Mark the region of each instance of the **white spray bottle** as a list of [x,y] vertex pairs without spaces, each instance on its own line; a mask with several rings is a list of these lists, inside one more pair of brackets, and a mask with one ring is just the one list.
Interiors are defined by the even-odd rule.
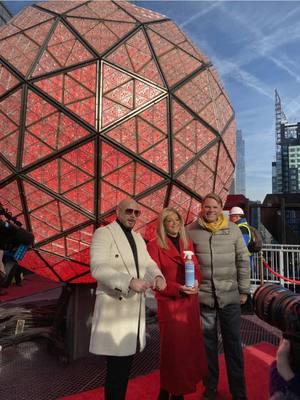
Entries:
[[190,287],[194,287],[195,283],[195,268],[194,263],[192,257],[195,254],[191,251],[188,250],[184,251],[185,265],[185,286]]

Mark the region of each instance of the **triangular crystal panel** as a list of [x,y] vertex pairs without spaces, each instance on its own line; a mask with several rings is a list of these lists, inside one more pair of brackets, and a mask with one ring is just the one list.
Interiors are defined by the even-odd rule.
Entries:
[[105,21],[92,19],[74,18],[68,18],[68,20],[74,27],[91,46],[100,54],[112,47],[116,43],[124,36],[130,32],[134,28],[135,24],[123,22],[119,22]]
[[118,189],[119,189],[127,193],[128,195],[133,196],[134,194],[134,186],[135,170],[135,166],[134,162],[132,162],[128,164],[121,168],[116,170],[107,176],[106,175],[105,180],[108,184],[109,183]]
[[8,168],[4,162],[0,160],[0,181],[6,178],[12,174],[13,172]]
[[83,209],[88,211],[92,214],[94,210],[95,192],[94,187],[95,185],[94,180],[91,181],[83,184],[73,189],[63,193],[63,196],[77,205]]
[[176,209],[180,213],[184,220],[186,220],[188,214],[190,209],[191,201],[191,196],[177,187],[177,186],[173,185],[171,190],[169,203],[169,207],[172,207]]
[[38,25],[50,19],[53,19],[53,15],[35,8],[33,7],[26,7],[22,12],[22,13],[17,14],[14,18],[9,21],[9,23],[16,27],[17,27],[22,30],[28,29],[34,25]]
[[61,278],[64,282],[73,282],[73,279],[78,276],[85,273],[87,274],[91,271],[90,270],[89,266],[85,265],[81,265],[77,262],[76,262],[69,260],[61,260],[60,262],[55,265],[54,266],[54,270]]
[[66,257],[66,251],[65,240],[67,240],[63,237],[64,238],[60,238],[49,243],[40,247],[41,249],[55,254],[63,257]]
[[[46,22],[29,30],[28,31],[28,37],[26,34],[27,30],[23,33],[19,33],[4,40],[0,41],[0,55],[8,61],[18,70],[25,76],[28,72],[40,49],[46,37],[50,30],[51,26],[51,22]],[[30,38],[31,35],[33,39]],[[39,39],[36,41],[37,37]]]
[[205,153],[201,155],[201,161],[213,171],[215,171],[216,167],[216,162],[217,158],[218,150],[219,143],[217,143],[214,145],[205,152]]
[[27,100],[26,127],[24,143],[23,165],[26,165],[36,161],[41,158],[54,152],[77,140],[81,139],[90,133],[75,122],[59,111],[49,103],[33,92],[29,91]]
[[179,28],[174,22],[170,21],[164,21],[162,22],[149,25],[150,28],[157,33],[169,41],[174,45],[179,45],[184,42],[185,42],[186,38],[182,31]]
[[154,101],[165,92],[156,87],[148,84],[120,70],[114,68],[106,64],[103,64],[103,80],[102,84],[103,88],[103,93],[101,115],[101,125],[103,128],[113,122],[115,122],[122,117]]
[[53,197],[46,193],[43,189],[32,184],[27,181],[23,181],[24,189],[24,193],[27,204],[28,211],[32,211],[53,201]]
[[142,153],[141,152],[142,157],[162,170],[166,172],[169,170],[169,161],[168,144],[167,139],[165,139],[148,150]]
[[138,163],[136,163],[135,178],[134,183],[135,187],[134,194],[137,195],[163,181],[163,178],[142,165]]
[[159,214],[150,209],[142,206],[141,209],[141,214],[136,223],[134,229],[138,232],[144,237],[146,237],[146,233],[148,229],[149,224],[155,223],[157,219],[158,215]]
[[73,228],[81,223],[85,222],[87,218],[78,212],[56,200],[31,212],[30,215],[31,223],[33,227],[33,232],[39,236],[38,227],[41,223],[45,230],[41,234],[41,239],[45,239],[57,234],[63,232],[67,229]]
[[166,135],[154,126],[149,124],[149,123],[142,118],[142,114],[141,113],[137,119],[137,129],[138,149],[138,153],[142,154],[144,152],[149,149],[153,146],[158,143],[162,140],[166,138]]
[[182,50],[178,48],[174,48],[174,49],[158,58],[158,61],[160,66],[169,85],[172,86],[184,79],[188,77],[192,72],[201,67],[202,63],[197,60]]
[[[0,151],[3,156],[13,165],[16,166],[17,161],[18,149],[19,134],[19,130],[15,130],[15,131],[9,133],[3,137],[0,134]],[[1,113],[0,116],[0,121],[2,126],[3,119],[4,119]]]
[[7,24],[0,27],[0,40],[1,40],[8,37],[13,35],[14,34],[21,31],[19,30],[22,30],[16,27],[11,24]]
[[183,85],[179,89],[175,91],[176,96],[183,102],[187,105],[196,113],[200,115],[201,110],[203,110],[208,104],[212,102],[212,99],[209,86],[209,82],[207,72],[203,71]]
[[198,195],[203,196],[207,193],[212,191],[214,182],[214,176],[213,172],[208,169],[204,164],[197,160],[190,166],[181,174],[179,175],[177,179],[190,189],[197,193]]
[[79,147],[49,163],[43,165],[28,173],[28,176],[40,184],[67,198],[80,206],[86,205],[89,211],[93,211],[94,187],[94,161],[93,144],[89,142],[89,144]]
[[[17,126],[19,126],[20,121],[21,103],[21,90],[17,90],[17,91],[10,95],[0,102],[0,113],[4,115],[5,116],[5,120],[9,119],[12,122]],[[0,127],[3,129],[4,127],[5,126]],[[6,133],[8,133],[7,130]]]
[[222,182],[224,184],[228,178],[229,177],[231,176],[234,170],[234,166],[231,160],[230,159],[228,154],[223,144],[221,142],[220,146],[218,159],[217,176]]
[[134,152],[137,152],[137,144],[138,140],[137,135],[137,118],[134,117],[121,124],[116,127],[109,130],[106,134],[108,136],[123,146],[128,148],[129,149]]
[[161,86],[163,86],[163,82],[156,64],[154,62],[152,54],[146,39],[145,35],[142,30],[140,30],[131,37],[124,43],[110,54],[107,58],[107,60],[123,68],[123,69],[127,69],[137,74],[138,74],[144,78],[148,79]]
[[19,90],[0,102],[0,151],[3,156],[12,164],[16,166],[18,151],[19,131],[20,123],[21,101],[21,90]]
[[106,182],[123,191],[127,193],[131,196],[137,195],[150,188],[154,186],[158,183],[162,181],[161,177],[147,168],[138,163],[134,161],[117,170],[105,177]]
[[59,14],[67,12],[79,6],[84,3],[86,2],[82,0],[80,1],[76,0],[68,1],[60,0],[56,0],[54,1],[49,1],[38,3],[39,7],[46,9]]
[[133,160],[127,156],[113,147],[105,143],[102,143],[101,162],[101,176],[105,177],[105,176],[114,171],[122,167],[126,164],[130,163]]
[[1,96],[11,89],[19,83],[20,83],[19,80],[2,65],[0,65],[0,96]]
[[36,76],[42,73],[53,72],[58,69],[65,67],[71,66],[79,62],[87,61],[93,59],[93,55],[86,49],[64,24],[60,22],[53,33],[32,75],[32,76]]
[[101,214],[107,212],[115,207],[115,205],[119,204],[121,200],[128,198],[128,193],[124,192],[109,184],[102,180],[101,184],[99,200],[100,206],[100,210]]
[[177,102],[173,101],[172,124],[174,132],[174,137],[182,144],[195,154],[201,150],[216,138],[215,134],[203,125],[200,121],[195,118],[185,109],[180,105]]
[[201,118],[216,130],[219,130],[219,124],[217,119],[216,118],[216,113],[215,106],[213,102],[211,102],[202,110],[198,113]]
[[185,222],[186,224],[190,223],[195,220],[198,216],[200,212],[201,207],[201,203],[197,200],[193,198],[192,197],[190,208]]
[[124,11],[116,4],[111,1],[103,0],[98,0],[96,1],[92,1],[85,4],[67,13],[68,16],[75,16],[89,18],[97,18],[110,21],[127,22],[131,22],[135,23],[137,21],[133,18],[130,15]]
[[224,133],[223,132],[222,138],[223,142],[230,154],[232,159],[235,161],[236,159],[236,124],[234,120],[233,120],[228,127]]
[[140,7],[137,6],[130,2],[124,1],[122,2],[118,2],[118,5],[125,10],[132,16],[141,22],[147,22],[161,20],[167,18],[163,15],[158,13],[151,10]]
[[43,259],[41,254],[34,250],[30,250],[28,251],[27,251],[23,259],[18,262],[20,265],[33,272],[50,280],[57,282],[61,282],[59,278],[53,271],[52,267]]
[[82,255],[85,250],[89,250],[92,238],[93,232],[93,227],[91,225],[74,232],[67,235],[66,238],[67,252],[67,256],[71,257],[74,259],[84,262],[86,261],[86,256],[83,260]]
[[49,33],[53,23],[53,20],[51,20],[38,25],[25,31],[26,36],[28,37],[34,42],[41,46],[44,44],[45,39]]
[[196,155],[192,152],[184,145],[177,140],[175,139],[173,142],[173,162],[174,170],[175,172],[179,170],[181,168],[195,156]]
[[161,212],[162,209],[164,204],[167,188],[166,186],[161,189],[156,190],[155,192],[148,195],[144,197],[139,200],[139,203],[157,212],[157,213]]
[[230,104],[226,98],[222,93],[215,101],[215,111],[217,115],[217,119],[219,124],[219,130],[222,131],[233,116],[233,111]]
[[0,202],[3,206],[3,207],[8,209],[12,214],[13,216],[17,216],[19,221],[23,223],[24,221],[22,213],[23,213],[23,210],[21,202],[21,198],[17,182],[13,181],[4,187],[0,188]]

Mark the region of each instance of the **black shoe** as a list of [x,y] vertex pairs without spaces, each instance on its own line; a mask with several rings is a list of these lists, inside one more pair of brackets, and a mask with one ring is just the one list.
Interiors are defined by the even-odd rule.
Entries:
[[164,389],[161,388],[158,396],[157,400],[169,400],[169,392]]
[[203,394],[202,399],[205,400],[216,400],[217,396],[217,390],[215,389],[206,388]]

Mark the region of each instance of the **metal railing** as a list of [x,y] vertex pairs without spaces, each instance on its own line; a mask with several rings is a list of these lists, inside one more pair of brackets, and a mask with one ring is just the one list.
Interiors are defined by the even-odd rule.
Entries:
[[261,256],[271,268],[274,271],[284,277],[300,281],[300,245],[288,245],[264,244],[261,253],[254,254],[251,272],[251,281],[253,292],[262,282],[267,283],[279,283],[294,292],[300,292],[300,286],[294,283],[288,282],[274,275],[266,268],[263,265]]

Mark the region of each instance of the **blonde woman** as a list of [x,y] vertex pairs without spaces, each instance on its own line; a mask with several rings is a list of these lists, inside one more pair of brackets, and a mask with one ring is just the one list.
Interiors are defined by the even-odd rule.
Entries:
[[174,208],[165,208],[160,215],[157,230],[157,237],[148,243],[148,252],[160,268],[166,280],[167,287],[163,290],[156,294],[158,305],[158,318],[160,330],[160,392],[157,400],[179,400],[184,399],[184,394],[195,392],[197,383],[201,381],[207,373],[207,366],[201,328],[199,309],[198,290],[200,279],[200,270],[196,258],[192,257],[195,264],[195,283],[193,288],[185,286],[184,250],[193,250],[192,242],[187,239],[182,216]]

